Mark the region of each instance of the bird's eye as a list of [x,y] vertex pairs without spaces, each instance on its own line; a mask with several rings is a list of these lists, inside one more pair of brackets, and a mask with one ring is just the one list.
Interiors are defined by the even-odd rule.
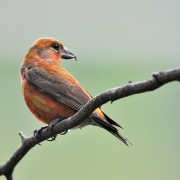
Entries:
[[56,43],[53,43],[51,46],[52,48],[58,51],[60,49],[60,45]]

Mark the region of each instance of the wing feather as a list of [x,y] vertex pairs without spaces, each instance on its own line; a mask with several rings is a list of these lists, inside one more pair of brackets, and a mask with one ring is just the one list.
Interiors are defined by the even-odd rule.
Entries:
[[54,99],[55,99],[78,111],[86,102],[90,100],[90,97],[80,88],[76,85],[75,85],[70,81],[64,80],[63,76],[58,74],[58,73],[49,75],[49,71],[46,70],[46,69],[38,67],[36,67],[29,69],[26,73],[26,78],[30,84],[38,89],[38,90],[43,92]]
[[[56,68],[50,67],[44,68],[46,67],[35,67],[25,70],[25,76],[29,83],[40,91],[45,93],[52,98],[61,102],[74,109],[78,111],[81,107],[85,105],[92,97],[71,75],[68,72],[61,68],[57,69],[57,65]],[[99,115],[98,112],[94,111],[90,116],[91,119],[99,126],[107,130],[108,131],[127,145],[128,145],[129,142],[131,144],[125,137],[121,135],[118,131],[113,125],[115,125],[119,127],[121,127],[120,125],[111,119],[105,114],[102,112],[104,116],[104,118]]]

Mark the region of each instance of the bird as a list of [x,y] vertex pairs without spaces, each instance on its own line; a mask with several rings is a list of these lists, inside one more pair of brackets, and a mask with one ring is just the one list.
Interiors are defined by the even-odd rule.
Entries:
[[[50,37],[43,37],[38,39],[37,39],[27,52],[21,64],[20,69],[20,76],[21,80],[22,92],[25,102],[29,109],[35,116],[38,120],[46,124],[46,125],[50,125],[53,121],[57,119],[62,120],[70,117],[79,111],[81,107],[85,105],[92,97],[84,87],[67,71],[60,66],[62,59],[77,59],[73,52],[64,46],[60,41]],[[97,126],[106,130],[112,134],[128,146],[131,142],[121,134],[115,126],[122,128],[119,124],[106,115],[99,107],[86,119],[80,124],[72,129],[82,128],[89,125]]]

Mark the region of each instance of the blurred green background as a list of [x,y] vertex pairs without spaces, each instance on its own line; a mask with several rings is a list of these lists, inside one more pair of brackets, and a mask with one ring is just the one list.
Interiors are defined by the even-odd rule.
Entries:
[[[19,75],[19,66],[27,50],[37,38],[47,36],[57,38],[77,55],[78,61],[65,61],[61,64],[94,96],[110,88],[125,85],[130,79],[134,82],[150,78],[152,72],[173,68],[179,66],[180,54],[180,1],[176,0],[168,1],[164,0],[140,1],[112,1],[108,0],[74,1],[24,1],[20,0],[14,1],[0,0],[0,7],[0,133],[0,165],[5,162],[21,143],[18,133],[20,131],[30,136],[34,130],[42,126],[28,110],[21,95],[21,87]],[[59,136],[55,142],[43,142],[41,146],[34,147],[22,160],[15,169],[14,179],[25,180],[66,179],[64,180],[88,179],[107,180],[111,179],[142,180],[177,180],[180,176],[180,139],[180,110],[179,82],[172,82],[153,92],[136,95],[103,105],[102,109],[113,119],[124,127],[121,131],[135,146],[127,147],[117,139],[107,132],[97,127],[87,127],[81,130],[71,131],[64,136]],[[5,179],[2,175],[0,179]]]

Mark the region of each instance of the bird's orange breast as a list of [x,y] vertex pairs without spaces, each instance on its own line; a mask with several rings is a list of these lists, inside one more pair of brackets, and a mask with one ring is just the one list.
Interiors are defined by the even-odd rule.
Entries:
[[26,79],[22,80],[22,91],[25,101],[31,112],[35,115],[37,119],[47,124],[51,123],[53,120],[59,117],[63,119],[67,118],[71,116],[77,112],[77,111],[58,101],[53,99],[42,92],[33,87]]

